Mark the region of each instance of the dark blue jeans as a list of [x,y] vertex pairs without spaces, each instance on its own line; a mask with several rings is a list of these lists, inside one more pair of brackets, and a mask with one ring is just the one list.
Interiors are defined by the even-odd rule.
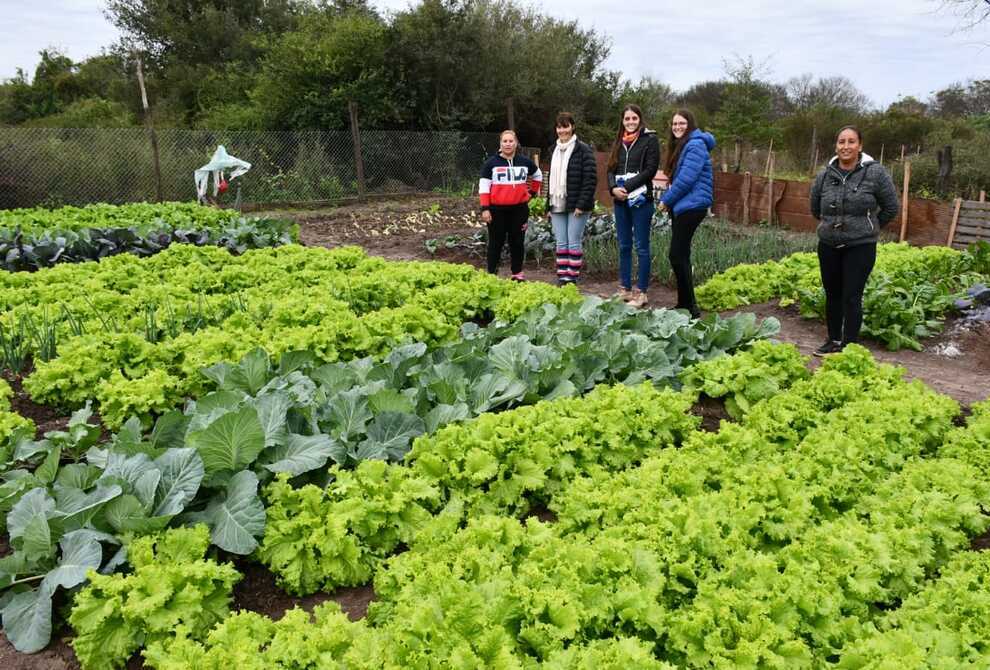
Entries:
[[655,205],[651,201],[638,207],[630,207],[624,202],[614,202],[614,210],[619,250],[619,277],[620,285],[628,289],[632,287],[632,252],[634,240],[638,259],[637,288],[644,292],[648,289],[651,265],[650,246],[650,232]]

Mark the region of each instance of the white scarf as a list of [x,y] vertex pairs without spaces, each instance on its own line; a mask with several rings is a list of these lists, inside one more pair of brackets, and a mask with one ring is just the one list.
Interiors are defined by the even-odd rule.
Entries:
[[567,166],[577,141],[577,136],[573,134],[568,142],[562,142],[558,139],[556,147],[551,160],[549,192],[552,211],[558,212],[566,210],[566,196]]

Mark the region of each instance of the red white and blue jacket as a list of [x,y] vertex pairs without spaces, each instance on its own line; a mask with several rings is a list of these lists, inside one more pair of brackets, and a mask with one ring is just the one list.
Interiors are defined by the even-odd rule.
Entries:
[[498,154],[489,158],[482,167],[479,185],[480,202],[482,211],[494,208],[509,207],[527,203],[533,195],[539,193],[542,182],[542,173],[538,166],[526,156],[517,154],[510,160]]

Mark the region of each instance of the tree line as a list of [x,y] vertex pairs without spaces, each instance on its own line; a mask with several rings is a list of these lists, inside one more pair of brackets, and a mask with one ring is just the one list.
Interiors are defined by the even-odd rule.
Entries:
[[824,156],[838,127],[852,121],[863,127],[870,147],[933,146],[949,143],[969,144],[984,157],[990,152],[990,79],[952,83],[926,100],[904,98],[880,110],[845,77],[808,75],[774,83],[753,58],[729,61],[720,76],[679,91],[650,76],[632,82],[606,67],[610,38],[573,20],[553,18],[514,0],[426,0],[391,15],[380,14],[364,0],[204,0],[179,4],[170,0],[108,0],[106,15],[121,30],[122,41],[79,63],[54,50],[43,51],[32,77],[22,71],[0,85],[0,124],[59,127],[131,126],[143,120],[134,60],[142,60],[153,116],[157,126],[221,129],[346,129],[349,103],[358,104],[362,127],[388,129],[498,131],[513,119],[523,144],[541,147],[551,139],[556,111],[571,110],[579,118],[579,134],[602,149],[613,140],[619,111],[625,102],[639,103],[652,127],[660,127],[676,108],[686,105],[722,144],[769,145],[812,160],[816,146]]

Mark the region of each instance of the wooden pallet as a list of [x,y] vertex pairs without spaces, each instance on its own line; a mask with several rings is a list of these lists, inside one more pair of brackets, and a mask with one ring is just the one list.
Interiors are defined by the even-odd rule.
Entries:
[[972,243],[983,241],[990,243],[990,202],[968,201],[963,201],[958,206],[958,214],[954,217],[950,244],[953,248],[962,250]]

